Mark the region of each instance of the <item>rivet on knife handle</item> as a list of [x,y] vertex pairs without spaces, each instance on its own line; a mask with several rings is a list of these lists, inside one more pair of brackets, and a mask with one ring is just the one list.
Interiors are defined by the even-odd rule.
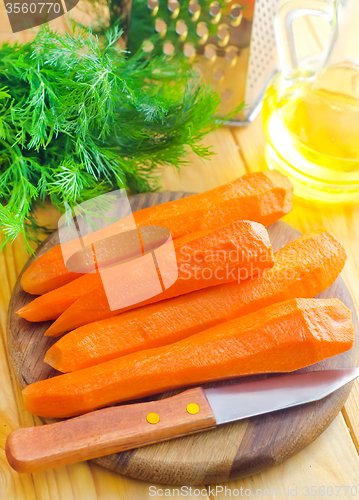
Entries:
[[106,408],[64,421],[43,426],[19,429],[11,433],[7,440],[5,449],[7,458],[11,466],[19,472],[28,473],[90,459],[174,438],[208,429],[217,424],[202,387],[186,391],[167,399],[143,403]]
[[147,415],[146,420],[151,424],[157,424],[160,420],[159,414],[152,412]]

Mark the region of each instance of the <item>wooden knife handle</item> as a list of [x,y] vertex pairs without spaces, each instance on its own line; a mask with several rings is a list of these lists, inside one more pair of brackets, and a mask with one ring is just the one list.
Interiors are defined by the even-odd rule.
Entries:
[[202,388],[198,388],[189,390],[167,399],[102,409],[81,416],[56,423],[37,427],[24,428],[13,431],[7,438],[5,450],[9,464],[17,471],[23,473],[30,473],[45,469],[69,464],[95,458],[130,449],[206,430],[216,425],[216,420]]

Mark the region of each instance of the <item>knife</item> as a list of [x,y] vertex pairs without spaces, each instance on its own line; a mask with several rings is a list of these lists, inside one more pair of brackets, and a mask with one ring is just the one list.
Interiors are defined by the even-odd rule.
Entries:
[[175,396],[162,400],[105,408],[74,418],[52,424],[15,430],[7,438],[5,450],[9,464],[18,472],[28,473],[100,457],[114,453],[211,429],[219,425],[319,400],[330,394],[359,376],[359,368],[337,369],[282,375],[260,380],[253,380],[215,388],[204,389],[200,387],[187,390]]

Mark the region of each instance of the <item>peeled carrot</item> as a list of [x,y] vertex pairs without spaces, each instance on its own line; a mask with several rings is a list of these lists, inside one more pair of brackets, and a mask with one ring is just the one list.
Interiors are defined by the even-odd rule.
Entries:
[[[38,297],[20,309],[16,311],[17,315],[29,321],[35,322],[53,320],[57,318],[80,297],[94,288],[102,285],[101,277],[97,266],[92,270],[76,279]],[[123,256],[130,256],[129,258],[121,260],[121,264],[132,259],[142,257],[142,250],[147,252],[152,249],[164,243],[162,238],[160,238],[162,231],[157,231],[158,227],[150,234],[146,230],[146,246],[142,249],[137,228],[134,231],[126,232],[126,238],[121,239],[121,246],[124,242]],[[116,241],[116,237],[104,239],[101,251],[109,257]],[[133,233],[136,233],[138,249],[134,243]],[[90,260],[85,257],[85,261],[90,266]],[[165,242],[169,238],[166,230],[166,235]],[[107,243],[110,248],[105,248]],[[112,255],[116,254],[113,251]]]
[[[249,221],[238,221],[216,229],[189,234],[175,240],[174,245],[177,260],[178,276],[174,284],[157,295],[145,300],[140,299],[143,288],[142,282],[146,281],[147,277],[143,271],[136,272],[136,260],[132,262],[129,271],[119,277],[110,269],[110,274],[106,285],[106,289],[102,286],[95,288],[83,295],[58,318],[46,332],[46,336],[55,336],[88,323],[113,316],[119,313],[136,307],[166,299],[215,285],[241,279],[245,279],[274,266],[272,249],[267,231],[261,224]],[[109,303],[109,296],[116,295],[125,298],[128,291],[133,289],[139,292],[139,300],[135,301],[130,305],[119,309],[111,310]]]
[[22,391],[26,408],[30,412],[41,416],[58,418],[75,416],[115,403],[139,398],[189,385],[252,374],[276,372],[289,372],[312,364],[350,349],[354,342],[354,332],[349,310],[337,299],[294,299],[278,303],[246,316],[221,324],[173,344],[131,354],[94,366],[31,384]]
[[[43,295],[35,299],[17,311],[17,315],[29,321],[38,322],[57,318],[69,308],[75,302],[84,295],[91,292],[96,288],[102,287],[102,281],[99,273],[89,273],[65,285]],[[185,259],[184,250],[198,253],[199,248],[194,248],[195,240],[204,235],[204,232],[199,233],[193,233],[177,239],[174,246],[177,250],[177,262],[181,262]],[[217,251],[219,256],[221,255],[221,250],[218,246],[221,237],[226,247],[226,240],[231,246],[233,238],[231,230],[242,229],[247,226],[241,223],[236,223],[225,237],[225,231],[207,231],[208,235],[211,234],[210,238],[218,238],[218,242],[211,241],[212,246],[207,249],[208,253]],[[235,249],[233,246],[226,249],[227,255]],[[192,251],[188,246],[189,240],[192,240]],[[262,227],[264,237],[267,238],[266,232]],[[208,286],[213,284],[208,279]],[[186,270],[186,277],[188,282],[188,273]],[[130,279],[133,284],[132,273]],[[216,250],[212,245],[217,245]],[[198,267],[198,262],[193,264]],[[201,245],[198,240],[196,244]],[[174,290],[171,288],[171,295]],[[133,262],[134,267],[137,264]],[[238,244],[243,243],[238,241]],[[254,259],[256,254],[253,254]],[[187,266],[192,264],[187,263]],[[217,267],[220,267],[220,262]],[[257,223],[257,230],[259,226]]]
[[102,282],[99,273],[89,273],[82,276],[73,281],[40,296],[18,310],[16,312],[17,315],[29,321],[34,322],[53,320],[57,318],[80,297],[97,286],[101,286]]
[[[172,238],[175,239],[189,233],[212,229],[239,220],[249,219],[267,225],[273,223],[291,210],[292,206],[292,187],[290,181],[276,170],[275,171],[257,172],[245,175],[232,182],[203,193],[141,210],[134,213],[134,219],[137,226],[153,225],[167,227],[171,232]],[[76,279],[79,275],[68,270],[65,265],[60,245],[35,260],[23,274],[21,280],[21,286],[27,292],[33,294],[43,294]],[[123,231],[132,219],[127,217],[118,222],[84,238],[86,246],[99,239],[108,237],[119,231]],[[73,242],[69,242],[65,245],[70,248]]]
[[82,275],[81,273],[70,272],[65,266],[60,245],[57,245],[49,250],[44,254],[39,257],[26,269],[22,275],[20,282],[22,288],[25,291],[32,294],[39,295],[64,285],[74,280]]
[[173,343],[229,320],[246,315],[275,303],[297,297],[310,298],[320,293],[330,286],[338,276],[344,265],[346,258],[344,249],[331,233],[326,231],[316,231],[297,240],[278,251],[274,255],[275,266],[263,272],[261,276],[257,276],[239,283],[234,282],[197,291],[121,314],[104,320],[88,324],[76,329],[64,336],[47,351],[44,361],[59,371],[64,372],[74,371],[138,351]]

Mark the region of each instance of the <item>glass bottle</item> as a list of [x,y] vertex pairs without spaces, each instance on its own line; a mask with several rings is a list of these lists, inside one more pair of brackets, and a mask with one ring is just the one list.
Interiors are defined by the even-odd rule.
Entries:
[[[275,27],[279,57],[282,70],[273,78],[266,91],[263,106],[263,124],[267,140],[266,157],[269,166],[280,170],[292,179],[296,194],[308,199],[317,199],[329,202],[352,202],[359,201],[359,0],[289,0],[279,9],[275,22]],[[324,17],[332,26],[328,44],[319,64],[313,67],[313,61],[308,61],[299,65],[297,60],[292,25],[294,17],[310,14]]]

